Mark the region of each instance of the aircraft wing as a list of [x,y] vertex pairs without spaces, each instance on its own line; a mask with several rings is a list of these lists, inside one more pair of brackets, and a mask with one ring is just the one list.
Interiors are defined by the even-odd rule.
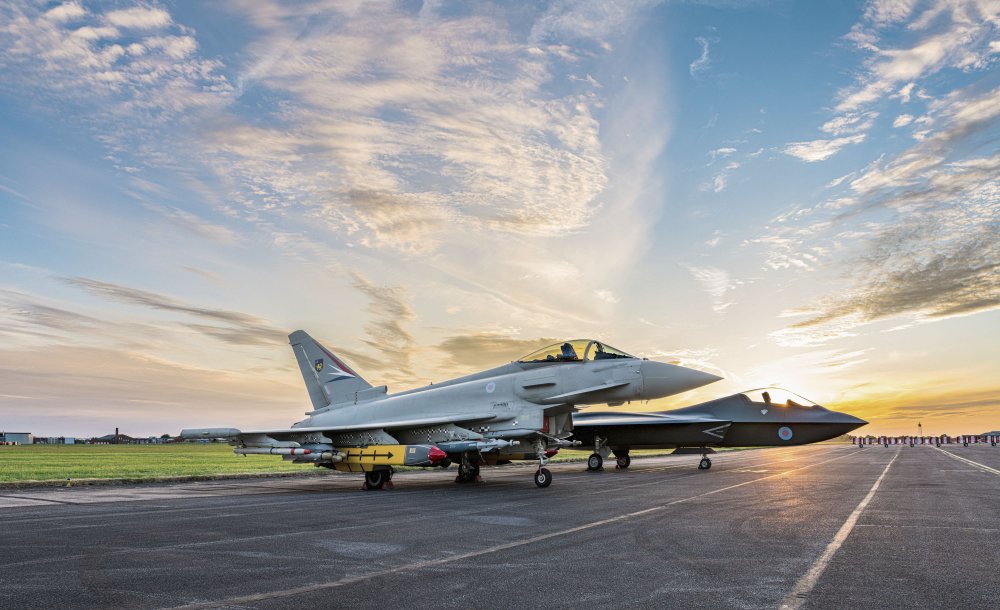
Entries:
[[280,440],[289,440],[298,435],[314,433],[332,433],[353,432],[369,430],[395,430],[451,423],[460,423],[478,421],[488,421],[496,418],[495,413],[482,413],[465,414],[406,420],[398,420],[378,421],[347,425],[315,427],[296,427],[266,430],[243,431],[233,428],[187,429],[181,431],[181,437],[186,439],[268,437]]

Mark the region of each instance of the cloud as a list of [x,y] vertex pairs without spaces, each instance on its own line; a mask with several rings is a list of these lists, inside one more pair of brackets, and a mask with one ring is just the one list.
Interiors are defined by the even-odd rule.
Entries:
[[[285,425],[301,413],[308,401],[300,380],[284,371],[274,377],[260,372],[227,373],[216,369],[191,366],[129,350],[87,346],[59,344],[18,349],[0,349],[0,384],[6,396],[1,398],[6,423],[18,422],[39,434],[94,435],[119,427],[134,434],[177,434],[180,427],[221,426],[259,427]],[[30,401],[16,396],[31,396]]]
[[900,114],[893,122],[893,127],[896,128],[902,127],[908,125],[913,121],[914,117],[908,114]]
[[230,310],[206,308],[188,304],[168,296],[83,277],[62,278],[64,282],[103,298],[123,303],[164,311],[183,314],[227,325],[222,327],[199,324],[186,324],[189,328],[228,343],[244,345],[255,345],[285,343],[287,334],[285,330],[275,328],[263,319],[247,314]]
[[695,266],[690,265],[686,267],[711,297],[713,310],[719,313],[724,311],[735,303],[726,300],[726,294],[736,285],[730,278],[728,272],[720,268],[709,266]]
[[[95,114],[95,119],[119,138],[128,139],[128,133],[148,132],[152,125],[170,122],[188,110],[219,103],[232,91],[223,75],[219,74],[220,62],[192,57],[198,43],[173,21],[164,9],[139,6],[105,13],[90,13],[74,2],[41,13],[29,5],[7,7],[5,16],[6,26],[0,30],[0,67],[8,84],[34,93],[40,102],[54,99],[72,103]],[[148,31],[156,31],[155,35],[146,37]]]
[[784,344],[818,344],[847,334],[860,325],[902,316],[925,322],[1000,308],[1000,243],[996,238],[1000,225],[1000,153],[993,156],[948,163],[936,158],[932,164],[907,162],[885,169],[870,169],[869,179],[854,183],[864,198],[865,206],[840,217],[845,221],[862,212],[867,214],[893,212],[889,221],[869,224],[860,234],[859,254],[844,262],[852,281],[847,288],[819,302],[819,311],[774,335]]
[[594,291],[594,295],[602,301],[612,304],[616,304],[620,302],[620,298],[615,295],[611,290],[603,289],[598,289]]
[[[843,90],[840,95],[841,99],[836,108],[837,112],[849,112],[870,104],[893,92],[900,83],[908,83],[898,94],[906,101],[912,88],[912,82],[938,72],[946,67],[968,70],[985,68],[991,60],[989,44],[1000,21],[996,9],[973,0],[950,2],[938,0],[918,19],[912,22],[909,29],[915,32],[926,31],[932,22],[944,25],[943,29],[928,34],[911,46],[904,48],[880,48],[878,44],[881,30],[912,14],[911,10],[869,10],[866,14],[867,20],[852,30],[853,38],[864,49],[873,53],[865,71],[858,76],[856,85]],[[876,2],[871,6],[888,6],[887,2]],[[880,17],[889,14],[895,15],[892,20]]]
[[695,39],[701,47],[701,55],[689,65],[689,70],[690,74],[693,78],[697,78],[707,71],[711,63],[709,55],[710,51],[710,40],[700,36]]
[[228,227],[206,221],[195,214],[179,208],[149,204],[145,204],[146,208],[155,212],[173,225],[199,236],[224,245],[232,245],[241,241],[243,237]]
[[445,353],[450,372],[459,372],[464,373],[498,366],[524,356],[536,350],[555,343],[561,339],[546,337],[534,339],[517,339],[502,331],[478,332],[447,336],[436,348]]
[[172,20],[168,12],[160,8],[140,7],[132,8],[108,12],[105,16],[106,22],[113,26],[124,28],[141,29],[158,29],[171,25]]
[[413,373],[411,360],[415,345],[414,337],[404,328],[404,324],[415,317],[408,303],[405,292],[397,287],[377,286],[359,273],[355,272],[351,274],[354,287],[369,298],[368,311],[372,318],[365,327],[368,337],[364,343],[379,353],[378,369],[386,373],[389,380],[400,382],[412,382]]
[[[246,49],[251,61],[240,77],[244,92],[263,90],[286,101],[270,118],[279,119],[280,129],[230,125],[210,133],[207,152],[212,164],[259,191],[243,203],[257,213],[270,213],[260,202],[321,219],[330,231],[370,247],[426,252],[435,249],[448,231],[553,237],[585,228],[597,209],[595,198],[607,184],[598,126],[591,111],[600,104],[591,81],[555,82],[553,70],[587,65],[563,47],[542,43],[562,30],[567,13],[545,13],[530,36],[511,30],[501,14],[442,16],[429,4],[417,15],[393,5],[366,5],[360,10],[330,14],[311,7],[292,9],[276,1],[241,4],[239,10],[256,23],[261,35]],[[236,106],[253,101],[247,92]],[[314,19],[303,27],[303,12]]]
[[824,139],[802,142],[794,142],[787,145],[782,152],[788,155],[796,157],[807,162],[816,162],[825,160],[837,153],[845,146],[859,143],[864,141],[866,136],[861,134],[850,136],[825,140]]
[[[898,98],[904,103],[909,102],[916,83],[949,67],[969,72],[986,69],[994,62],[990,44],[1000,23],[1000,16],[994,6],[974,0],[957,1],[935,0],[919,16],[915,16],[916,1],[876,0],[867,4],[862,21],[854,26],[847,38],[869,55],[853,84],[840,90],[834,116],[819,128],[837,138],[789,143],[782,151],[808,162],[822,161],[832,156],[845,146],[862,142],[880,114],[871,108],[888,96]],[[888,34],[898,34],[897,26],[908,19],[907,30],[913,34],[902,39],[913,44],[893,46],[882,39]],[[894,127],[905,126],[908,122],[904,114],[894,121]]]

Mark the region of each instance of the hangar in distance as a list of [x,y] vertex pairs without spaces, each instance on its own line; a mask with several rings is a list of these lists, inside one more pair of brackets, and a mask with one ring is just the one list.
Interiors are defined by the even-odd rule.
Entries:
[[655,399],[693,389],[721,379],[716,375],[680,366],[638,358],[594,340],[574,340],[548,346],[511,363],[444,382],[390,395],[386,386],[372,386],[342,360],[300,329],[288,336],[313,405],[306,418],[286,428],[251,431],[228,428],[186,429],[180,435],[187,439],[226,437],[236,444],[235,453],[282,455],[284,459],[350,472],[365,472],[366,488],[382,488],[391,478],[396,465],[429,466],[458,464],[457,482],[476,481],[481,465],[521,460],[538,461],[533,481],[540,487],[548,487],[553,477],[545,466],[549,457],[560,448],[580,444],[570,439],[573,424],[572,415],[578,405],[621,404],[629,401]]
[[679,409],[657,412],[587,412],[574,414],[574,430],[571,439],[595,449],[588,460],[588,470],[601,470],[604,459],[613,453],[618,469],[630,466],[629,449],[697,448],[703,451],[699,469],[708,469],[712,465],[707,450],[712,447],[766,447],[807,444],[831,439],[859,428],[868,422],[850,415],[826,409],[805,398],[779,388],[764,388],[744,392]]

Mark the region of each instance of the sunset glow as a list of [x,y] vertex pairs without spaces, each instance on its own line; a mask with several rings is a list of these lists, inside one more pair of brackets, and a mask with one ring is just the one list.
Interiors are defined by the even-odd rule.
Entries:
[[631,354],[684,364],[726,377],[694,392],[624,409],[662,409],[764,386],[779,386],[871,422],[859,434],[952,434],[1000,430],[1000,13],[989,1],[745,2],[360,3],[229,0],[222,2],[0,2],[0,428],[44,435],[175,434],[184,426],[287,426],[310,408],[286,334],[305,328],[369,381],[398,391],[508,362],[560,340],[591,336]]

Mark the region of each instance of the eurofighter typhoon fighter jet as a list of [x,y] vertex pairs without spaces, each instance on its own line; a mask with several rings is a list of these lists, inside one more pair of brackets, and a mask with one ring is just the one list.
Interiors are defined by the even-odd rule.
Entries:
[[602,469],[603,460],[613,452],[617,468],[628,468],[630,464],[629,449],[699,448],[703,454],[698,469],[707,470],[712,466],[708,453],[711,447],[765,447],[807,444],[835,438],[866,424],[863,420],[845,413],[828,410],[800,396],[779,388],[764,388],[744,392],[683,408],[658,412],[588,412],[574,414],[574,429],[571,439],[594,449],[588,460],[588,470],[594,471]]
[[305,419],[286,428],[245,432],[234,428],[186,429],[180,435],[186,439],[227,438],[236,446],[235,453],[281,455],[284,459],[349,472],[365,472],[365,489],[380,489],[392,478],[393,466],[446,466],[458,462],[458,482],[477,481],[480,465],[504,463],[514,460],[538,460],[535,485],[546,488],[553,480],[546,459],[560,448],[571,446],[572,416],[578,404],[617,404],[674,395],[721,379],[713,374],[635,357],[594,340],[574,340],[549,346],[508,364],[451,380],[390,395],[385,385],[373,387],[343,361],[300,329],[288,336],[314,408]]

